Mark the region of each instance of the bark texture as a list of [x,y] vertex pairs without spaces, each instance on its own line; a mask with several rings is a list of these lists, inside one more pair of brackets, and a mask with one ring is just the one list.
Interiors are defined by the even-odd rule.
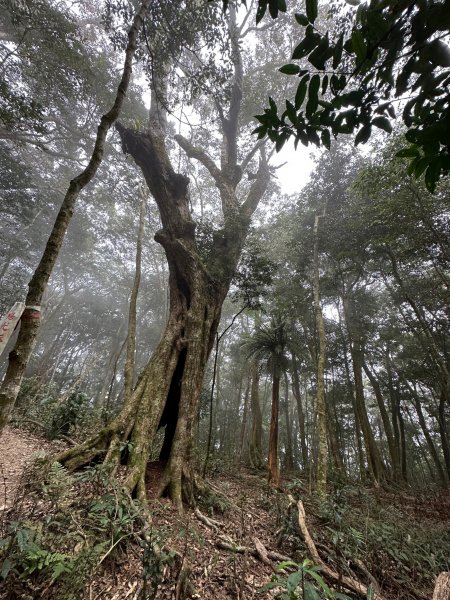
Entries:
[[450,600],[450,572],[442,572],[438,577],[436,583],[433,595],[433,600]]

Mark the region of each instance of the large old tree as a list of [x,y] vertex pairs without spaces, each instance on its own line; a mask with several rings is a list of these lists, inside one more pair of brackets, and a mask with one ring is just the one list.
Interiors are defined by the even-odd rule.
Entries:
[[[157,429],[165,425],[165,435],[159,459],[166,461],[159,492],[168,494],[179,508],[184,500],[191,501],[195,481],[192,465],[192,448],[201,387],[205,369],[220,319],[222,304],[228,292],[254,212],[269,183],[269,171],[262,143],[257,143],[244,154],[239,148],[238,141],[242,123],[243,71],[240,43],[241,29],[237,23],[234,10],[230,5],[226,33],[230,49],[231,79],[227,103],[213,97],[219,118],[221,145],[219,166],[205,150],[180,135],[175,136],[176,141],[190,159],[198,160],[212,177],[220,198],[221,213],[220,224],[212,233],[211,241],[206,248],[200,246],[190,205],[189,178],[175,171],[169,154],[167,113],[170,76],[173,65],[169,52],[158,53],[159,40],[152,46],[151,107],[146,131],[136,131],[121,124],[117,126],[125,153],[130,154],[141,169],[147,185],[159,209],[162,227],[154,237],[164,248],[169,268],[170,309],[166,325],[156,349],[140,375],[135,389],[117,416],[96,435],[79,446],[62,453],[58,459],[69,468],[78,468],[99,458],[114,469],[121,463],[126,465],[126,487],[140,498],[145,498],[145,470]],[[258,165],[249,174],[249,168],[258,158]],[[242,177],[247,170],[248,180]]]

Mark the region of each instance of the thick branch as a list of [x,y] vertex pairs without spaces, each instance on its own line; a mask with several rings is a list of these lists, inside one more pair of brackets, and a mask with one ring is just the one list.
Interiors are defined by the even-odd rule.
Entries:
[[189,141],[181,135],[176,135],[175,139],[180,146],[186,153],[189,158],[193,158],[199,161],[208,171],[213,178],[221,196],[223,212],[225,217],[236,212],[238,205],[234,190],[229,181],[222,171],[217,166],[208,154],[201,148],[195,146]]
[[221,171],[217,166],[209,155],[201,148],[194,145],[182,135],[178,134],[173,137],[185,152],[189,158],[193,158],[199,161],[210,173],[219,189],[223,185],[227,185],[224,177]]
[[255,180],[251,187],[247,197],[241,208],[241,215],[246,219],[250,219],[258,205],[267,188],[270,178],[270,174],[265,154],[263,149],[261,149],[261,156],[258,171]]
[[265,140],[260,140],[255,143],[255,144],[245,157],[240,165],[241,167],[242,172],[244,172],[253,157],[254,157],[258,150],[264,146],[266,142]]

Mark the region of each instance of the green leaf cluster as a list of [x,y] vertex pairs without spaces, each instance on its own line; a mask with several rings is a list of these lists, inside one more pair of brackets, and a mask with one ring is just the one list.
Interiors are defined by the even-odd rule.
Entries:
[[[272,577],[271,581],[262,587],[259,591],[263,592],[279,588],[283,590],[275,597],[285,600],[296,600],[300,597],[304,600],[350,600],[350,597],[345,594],[333,591],[327,584],[320,573],[320,568],[313,564],[312,560],[306,559],[301,563],[297,563],[293,561],[283,561],[277,565],[277,569],[281,574],[277,574]],[[288,575],[285,573],[289,570],[294,570]]]
[[391,134],[396,116],[394,102],[406,98],[401,117],[408,129],[406,137],[412,145],[403,155],[411,158],[409,171],[418,177],[425,173],[425,182],[428,190],[433,192],[440,177],[450,171],[450,50],[447,33],[450,26],[450,0],[416,0],[410,3],[399,0],[370,0],[368,4],[362,3],[351,13],[351,27],[342,26],[338,31],[321,31],[314,25],[318,15],[317,0],[306,0],[305,13],[295,14],[296,23],[303,29],[300,42],[296,45],[292,54],[292,61],[304,61],[299,64],[291,62],[279,68],[281,73],[300,78],[294,101],[286,100],[284,111],[280,112],[274,102],[269,100],[270,108],[255,117],[261,124],[253,131],[261,138],[267,135],[280,150],[289,137],[294,137],[295,143],[323,145],[329,148],[331,137],[343,134],[355,134],[355,145],[367,143],[375,128]]

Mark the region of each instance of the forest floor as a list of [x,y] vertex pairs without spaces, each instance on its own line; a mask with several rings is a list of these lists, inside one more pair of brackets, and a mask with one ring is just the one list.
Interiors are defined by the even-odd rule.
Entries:
[[[253,473],[237,466],[217,475],[209,481],[216,500],[209,505],[199,504],[200,511],[187,510],[180,517],[168,500],[154,498],[153,491],[161,470],[159,463],[151,463],[146,478],[154,483],[148,489],[152,519],[151,535],[161,548],[174,550],[178,557],[177,566],[172,566],[170,557],[160,565],[162,579],[154,598],[169,599],[195,598],[204,600],[270,598],[277,597],[273,591],[260,591],[270,581],[283,557],[288,557],[300,564],[308,555],[299,532],[296,511],[288,509],[288,494],[300,495],[304,501],[309,529],[322,556],[333,569],[339,570],[338,561],[346,554],[337,550],[339,544],[349,546],[349,541],[330,516],[325,524],[316,502],[302,487],[299,479],[284,482],[285,490],[275,491],[268,486],[263,473]],[[417,562],[430,554],[428,568],[432,571],[437,551],[424,546],[423,537],[417,545],[413,532],[418,528],[429,530],[431,537],[438,535],[450,542],[450,495],[445,492],[430,492],[420,497],[410,491],[399,493],[377,493],[378,518],[383,520],[383,515],[390,515],[392,523],[380,523],[380,530],[375,531],[374,536],[395,537],[396,519],[398,528],[409,527],[410,533],[389,553],[389,549],[365,564],[366,574],[352,566],[352,574],[367,583],[369,572],[377,565],[377,577],[386,600],[425,600],[431,598],[435,574],[431,573],[427,581],[416,576],[417,567],[398,557],[408,553],[404,539],[419,547]],[[82,597],[88,600],[137,600],[142,590],[143,549],[129,545],[112,555],[100,565]],[[37,451],[54,452],[61,449],[61,442],[51,442],[12,427],[5,431],[2,442],[0,493],[0,517],[7,512],[17,491],[23,469]],[[355,511],[364,514],[361,505],[368,502],[367,495],[361,494],[355,489],[351,494]],[[371,525],[366,514],[366,540],[360,540],[361,534],[355,533],[355,548],[369,543]],[[0,591],[0,598],[19,598],[23,596],[2,596]],[[362,530],[363,526],[356,521],[353,526]],[[369,546],[364,557],[372,556]],[[61,597],[47,593],[44,598]]]

